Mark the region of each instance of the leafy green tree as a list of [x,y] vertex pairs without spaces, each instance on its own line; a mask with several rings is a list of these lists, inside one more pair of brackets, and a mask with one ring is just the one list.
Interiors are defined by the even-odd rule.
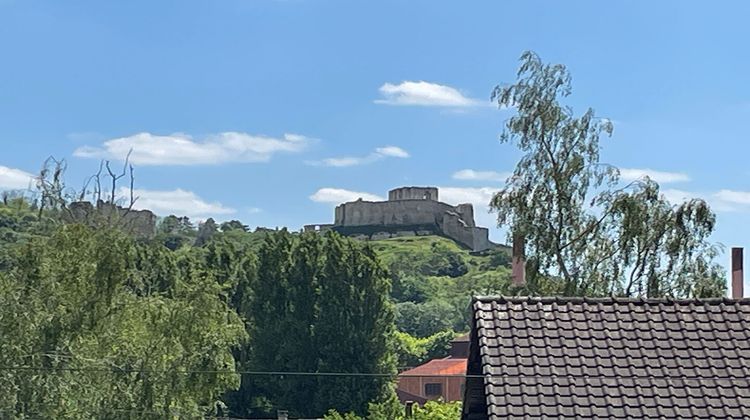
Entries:
[[433,359],[448,357],[452,341],[457,334],[451,330],[445,330],[424,338],[415,337],[407,333],[397,331],[395,334],[395,351],[397,356],[399,368],[415,367]]
[[[319,356],[319,372],[337,372],[393,375],[396,371],[392,339],[394,330],[392,305],[389,300],[390,283],[375,254],[369,246],[362,247],[351,240],[345,240],[333,232],[328,232],[324,249],[325,262],[321,271],[319,313],[315,328]],[[391,379],[385,376],[350,376],[346,377],[319,377],[317,386],[316,407],[320,414],[332,408],[345,412],[366,413],[368,402],[385,400],[393,393]]]
[[500,107],[514,108],[517,113],[507,120],[501,141],[515,143],[522,155],[506,187],[494,196],[491,205],[498,213],[498,224],[511,226],[511,235],[522,235],[526,241],[526,253],[534,262],[530,276],[559,280],[555,293],[567,295],[604,295],[608,294],[658,296],[716,296],[722,294],[721,269],[711,261],[717,250],[707,240],[715,226],[715,216],[704,201],[696,199],[673,207],[659,194],[658,185],[647,179],[620,186],[617,168],[600,163],[600,135],[611,135],[613,128],[611,121],[597,117],[591,108],[577,117],[570,108],[560,102],[571,93],[571,77],[564,65],[543,63],[536,54],[529,52],[523,54],[517,80],[514,84],[495,87],[492,96]]
[[168,248],[174,251],[183,246],[193,244],[196,238],[197,234],[193,224],[188,217],[178,217],[173,215],[169,215],[160,221],[157,226],[156,233],[156,240],[163,244]]
[[180,273],[171,253],[135,243],[130,237],[111,229],[94,230],[80,225],[65,225],[49,238],[37,238],[23,245],[15,254],[11,270],[0,271],[0,365],[7,367],[0,372],[0,410],[4,417],[77,419],[82,418],[142,418],[197,417],[215,412],[215,406],[224,392],[237,386],[239,381],[231,351],[246,334],[240,319],[220,298],[221,287],[208,276]]
[[[322,266],[322,242],[320,236],[314,233],[304,233],[294,241],[288,278],[288,300],[286,309],[285,326],[286,334],[295,342],[282,348],[280,356],[288,370],[298,372],[313,372],[317,370],[320,355],[316,346],[315,331],[318,314],[320,273]],[[284,394],[288,396],[284,406],[301,413],[308,411],[315,397],[316,378],[307,376],[288,377],[284,382]]]
[[209,218],[204,222],[199,224],[197,235],[195,242],[195,246],[202,246],[208,242],[218,231],[218,227],[216,223],[213,218]]
[[237,230],[244,232],[248,232],[249,230],[248,226],[237,220],[232,220],[227,222],[223,222],[220,226],[220,230],[223,232],[227,232]]
[[[249,324],[251,341],[249,351],[250,359],[249,364],[254,370],[265,371],[290,371],[287,361],[281,357],[285,346],[295,346],[295,337],[290,336],[286,329],[289,322],[288,317],[289,285],[288,280],[292,251],[292,237],[285,229],[275,234],[268,235],[258,253],[258,264],[257,279],[252,286],[253,298],[249,313],[251,317]],[[246,388],[257,394],[265,396],[277,404],[285,404],[290,395],[284,394],[284,378],[272,376],[260,378],[245,375],[242,382],[247,384]]]
[[371,404],[369,413],[366,417],[361,417],[351,412],[341,414],[335,410],[329,411],[324,418],[327,420],[457,420],[461,418],[461,412],[462,406],[461,402],[428,401],[423,407],[417,406],[413,408],[412,416],[406,418],[403,407],[397,404],[394,411],[393,404]]
[[[441,331],[452,328],[455,320],[454,307],[448,302],[442,299],[435,299],[431,301],[423,303],[404,302],[396,304],[396,324],[399,330],[418,337],[426,337]],[[471,296],[466,296],[467,300]]]

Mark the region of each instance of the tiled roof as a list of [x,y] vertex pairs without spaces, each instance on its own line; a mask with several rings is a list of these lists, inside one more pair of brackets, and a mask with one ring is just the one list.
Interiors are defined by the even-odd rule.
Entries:
[[555,298],[492,298],[475,298],[473,303],[474,319],[468,374],[484,375],[467,380],[464,419],[537,418],[750,418],[750,299],[666,300]]
[[414,368],[401,372],[400,375],[411,376],[416,376],[423,375],[427,376],[438,375],[464,375],[466,371],[467,359],[461,358],[447,358],[443,359],[435,359]]

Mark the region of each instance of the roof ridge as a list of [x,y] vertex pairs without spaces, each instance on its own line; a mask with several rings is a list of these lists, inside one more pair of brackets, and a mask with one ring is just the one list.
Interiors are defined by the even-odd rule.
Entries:
[[482,302],[487,303],[492,302],[503,303],[503,302],[520,304],[521,303],[540,303],[544,304],[553,303],[570,303],[615,304],[673,304],[677,305],[694,304],[712,305],[727,304],[733,304],[750,305],[750,298],[735,299],[723,297],[719,298],[673,298],[669,297],[661,298],[646,298],[640,297],[636,298],[622,297],[576,297],[554,296],[489,296],[473,296],[473,302]]

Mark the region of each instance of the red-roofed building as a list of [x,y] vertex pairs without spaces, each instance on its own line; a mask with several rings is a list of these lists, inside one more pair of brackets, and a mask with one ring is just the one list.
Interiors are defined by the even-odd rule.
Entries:
[[443,359],[434,359],[424,364],[400,373],[397,388],[397,395],[402,402],[411,401],[421,404],[427,401],[440,398],[445,401],[460,401],[463,397],[468,351],[469,335],[456,338],[451,344],[450,356]]

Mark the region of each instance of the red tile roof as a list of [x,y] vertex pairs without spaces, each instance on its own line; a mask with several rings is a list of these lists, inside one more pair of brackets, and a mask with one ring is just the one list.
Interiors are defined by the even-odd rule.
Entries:
[[434,375],[465,375],[466,371],[467,359],[463,358],[446,358],[444,359],[434,359],[422,365],[400,373],[400,376],[416,376],[423,375],[427,376]]

